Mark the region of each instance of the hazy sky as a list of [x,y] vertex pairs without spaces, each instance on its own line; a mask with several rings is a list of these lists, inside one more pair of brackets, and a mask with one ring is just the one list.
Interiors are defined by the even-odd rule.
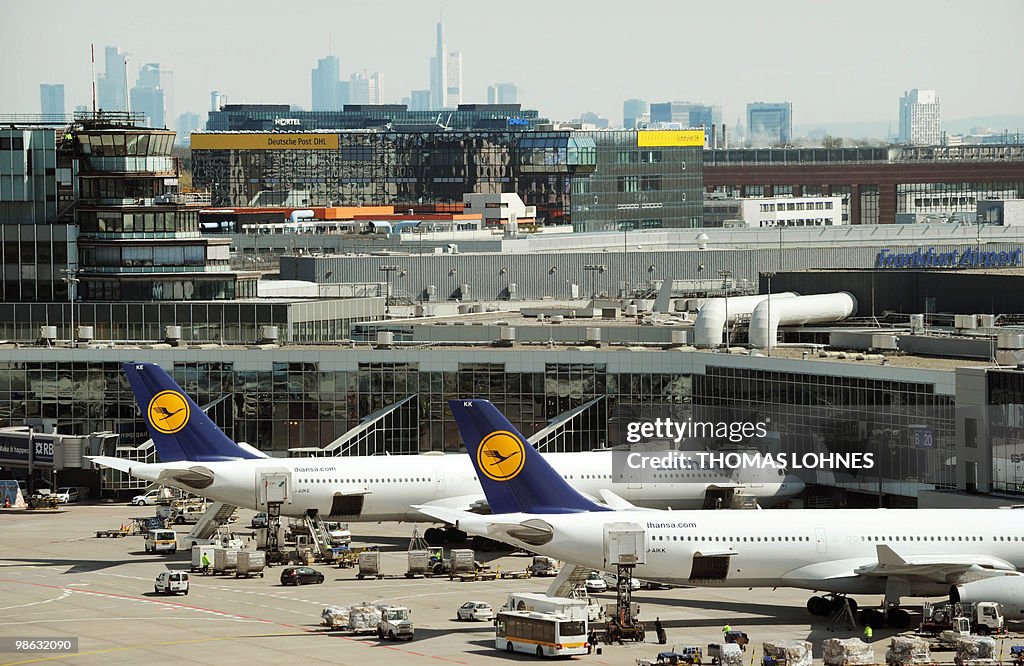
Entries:
[[679,0],[560,2],[556,0],[417,0],[310,2],[300,0],[110,1],[0,0],[0,113],[39,113],[39,83],[65,83],[68,110],[90,101],[89,43],[97,45],[97,74],[102,72],[102,47],[115,44],[131,54],[130,78],[133,82],[141,63],[156,62],[174,71],[174,114],[209,111],[209,91],[220,90],[233,102],[290,103],[310,107],[310,71],[332,44],[344,74],[365,69],[384,73],[384,102],[397,102],[411,90],[429,88],[428,63],[434,49],[435,23],[443,10],[448,50],[463,52],[463,102],[485,102],[488,83],[512,81],[520,85],[522,104],[554,119],[569,119],[589,110],[621,123],[623,99],[703,101],[722,105],[726,123],[734,124],[750,101],[792,101],[795,124],[872,121],[896,122],[899,96],[909,88],[934,88],[941,98],[943,120],[968,116],[1024,113],[1024,86],[1019,82],[1024,46],[1019,34],[1024,8],[1021,0],[845,0],[724,0],[702,3]]

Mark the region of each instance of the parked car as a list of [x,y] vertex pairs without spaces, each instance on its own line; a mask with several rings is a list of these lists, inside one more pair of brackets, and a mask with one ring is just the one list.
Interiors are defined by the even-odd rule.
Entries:
[[78,502],[80,497],[78,489],[73,487],[62,487],[57,489],[56,494],[58,503],[65,503]]
[[[618,583],[618,578],[615,574],[609,573],[604,573],[603,578],[608,585],[608,586],[614,588]],[[629,580],[630,590],[635,591],[641,589],[641,580],[631,577]]]
[[141,506],[148,505],[156,505],[161,496],[161,491],[157,490],[151,490],[146,493],[134,496],[130,503],[133,505]]
[[599,592],[606,591],[608,586],[605,580],[596,571],[592,571],[584,582],[584,586],[587,592]]
[[281,574],[280,581],[282,585],[301,585],[311,583],[322,584],[325,579],[322,573],[310,567],[286,567]]
[[266,512],[261,512],[254,515],[251,521],[251,528],[264,528],[268,526],[269,522],[268,516]]
[[492,606],[488,603],[479,601],[470,601],[463,604],[457,611],[457,620],[489,621],[493,619],[494,615]]
[[184,572],[163,572],[156,577],[154,585],[154,592],[157,594],[168,594],[166,595],[181,593],[188,596],[189,588],[189,574]]

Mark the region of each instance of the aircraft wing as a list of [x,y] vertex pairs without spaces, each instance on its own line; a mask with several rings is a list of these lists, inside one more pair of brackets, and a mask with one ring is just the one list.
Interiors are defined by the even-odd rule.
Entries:
[[214,472],[203,465],[195,464],[188,465],[186,460],[179,463],[153,464],[146,464],[115,457],[101,456],[86,456],[89,460],[95,464],[131,474],[133,468],[143,467],[155,473],[155,478],[148,474],[144,476],[132,475],[163,484],[183,484],[195,489],[201,489],[212,485],[214,478]]
[[613,510],[657,511],[658,510],[642,507],[638,507],[610,490],[602,488],[599,492],[601,501]]
[[979,579],[997,575],[1005,575],[1016,570],[1011,564],[998,558],[973,554],[963,555],[938,553],[930,555],[900,556],[890,546],[879,544],[876,548],[876,558],[856,558],[821,562],[796,569],[786,573],[782,578],[784,583],[800,587],[813,587],[813,583],[822,583],[829,580],[848,579],[861,577],[888,578],[947,584],[962,583],[965,577]]
[[1016,572],[1016,568],[1008,562],[999,558],[981,555],[963,555],[936,553],[931,555],[900,556],[890,546],[878,544],[877,549],[877,562],[856,568],[855,574],[866,576],[915,578],[943,583],[953,583],[961,580],[965,574],[976,574],[978,578],[985,578],[997,571],[1001,576],[1007,572]]
[[482,493],[451,497],[447,497],[431,501],[421,506],[426,507],[433,507],[443,509],[452,509],[458,511],[480,514],[490,513],[489,506],[483,493]]
[[[486,516],[457,510],[428,505],[415,505],[411,508],[440,521],[453,525],[472,534],[480,535],[500,541],[512,539],[539,546],[550,542],[554,534],[554,528],[544,520],[534,517],[527,517],[523,514],[504,514],[499,517]],[[525,516],[518,521],[515,516]]]

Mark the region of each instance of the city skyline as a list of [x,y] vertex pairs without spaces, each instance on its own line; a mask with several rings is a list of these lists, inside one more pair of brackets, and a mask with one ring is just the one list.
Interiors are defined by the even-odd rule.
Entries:
[[[495,48],[492,34],[476,26],[499,16],[496,8],[455,0],[440,4],[399,2],[404,11],[389,13],[387,31],[353,29],[360,24],[379,25],[376,7],[367,1],[309,9],[317,20],[303,26],[303,40],[289,40],[287,49],[268,48],[265,40],[223,39],[225,25],[245,36],[272,19],[280,19],[278,6],[257,1],[240,14],[235,7],[184,2],[176,16],[202,16],[202,20],[175,21],[159,3],[138,2],[130,16],[115,5],[98,5],[67,22],[45,21],[63,2],[18,3],[6,6],[0,32],[1,53],[24,64],[0,73],[0,84],[7,92],[0,103],[0,113],[21,113],[37,108],[40,83],[64,83],[68,108],[91,103],[89,44],[96,44],[98,75],[108,45],[130,54],[130,86],[142,62],[158,62],[175,72],[176,112],[205,112],[211,90],[222,90],[232,102],[285,103],[311,109],[309,73],[326,54],[339,57],[342,72],[378,71],[389,80],[382,102],[392,103],[430,86],[429,61],[437,52],[436,26],[443,10],[445,54],[460,51],[464,67],[461,94],[463,103],[484,103],[494,81],[513,81],[531,94],[520,102],[554,119],[567,120],[589,110],[620,124],[623,102],[631,97],[658,103],[693,98],[720,107],[726,120],[743,116],[747,102],[782,99],[793,103],[795,125],[870,122],[898,123],[898,100],[907,89],[935,89],[943,99],[943,118],[1017,114],[1024,106],[1024,89],[1005,85],[1006,76],[1024,53],[1011,28],[1024,16],[1024,6],[1007,0],[990,0],[975,4],[867,1],[858,5],[856,25],[838,6],[799,0],[769,6],[744,0],[729,1],[701,20],[713,26],[696,28],[680,42],[687,25],[697,25],[692,9],[677,3],[655,2],[647,13],[619,12],[595,4],[588,11],[524,0],[514,13],[500,12],[504,32],[515,35],[510,47]],[[1001,20],[985,23],[986,39],[966,41],[954,48],[935,48],[948,26],[968,24],[993,15]],[[585,40],[551,40],[536,20],[543,14],[545,27],[563,25]],[[764,40],[770,34],[817,36],[812,40],[801,38]],[[680,48],[704,57],[681,58]],[[162,22],[160,33],[141,29]],[[716,23],[716,16],[730,16],[729,23]]]

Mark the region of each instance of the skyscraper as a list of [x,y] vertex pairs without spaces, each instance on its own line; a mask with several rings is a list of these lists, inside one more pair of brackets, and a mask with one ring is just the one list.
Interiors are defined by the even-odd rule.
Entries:
[[776,103],[768,103],[760,102],[747,104],[747,144],[753,147],[789,146],[792,142],[792,104],[788,102]]
[[899,142],[914,145],[937,145],[941,143],[940,102],[934,90],[911,89],[900,98],[899,135]]
[[519,103],[519,92],[516,83],[496,83],[488,87],[488,104],[515,104]]
[[104,74],[97,76],[97,86],[98,108],[105,111],[127,110],[127,56],[114,46],[106,46],[104,53]]
[[623,101],[623,127],[627,129],[633,129],[638,119],[649,112],[650,106],[647,101],[639,99],[634,98]]
[[461,52],[450,52],[447,57],[446,86],[446,95],[445,106],[452,107],[457,107],[462,101],[462,56]]
[[177,130],[176,143],[181,145],[190,146],[190,137],[191,133],[199,129],[200,123],[200,117],[197,113],[186,112],[177,117]]
[[426,111],[431,109],[431,90],[413,90],[410,97],[409,110],[412,111]]
[[447,78],[448,68],[446,58],[447,49],[443,39],[443,24],[439,21],[436,26],[436,38],[435,53],[430,62],[430,77],[431,105],[437,109],[445,108],[448,86]]
[[146,125],[150,127],[161,128],[167,126],[167,120],[174,114],[170,99],[172,73],[168,70],[162,69],[158,63],[147,63],[141,67],[136,85],[131,88],[130,97],[132,111],[144,114]]
[[41,113],[45,115],[61,115],[65,113],[65,97],[63,84],[40,84]]
[[382,103],[382,85],[383,77],[380,72],[364,72],[351,74],[348,88],[348,103],[355,104],[372,104],[376,105]]
[[312,92],[312,110],[341,110],[344,103],[341,99],[340,93],[341,89],[340,82],[340,64],[338,58],[332,55],[318,60],[317,67],[313,69],[311,74]]

